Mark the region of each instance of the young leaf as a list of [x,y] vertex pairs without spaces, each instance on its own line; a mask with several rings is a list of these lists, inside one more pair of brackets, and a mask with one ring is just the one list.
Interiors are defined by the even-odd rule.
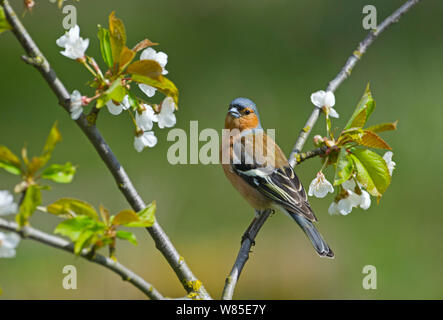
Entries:
[[100,26],[99,25],[98,37],[100,41],[100,48],[103,60],[109,68],[112,68],[114,62],[112,54],[112,51],[110,39],[110,34],[109,30]]
[[55,228],[54,233],[63,235],[71,239],[76,245],[76,253],[80,252],[90,241],[92,237],[102,235],[106,229],[106,226],[102,222],[96,221],[86,216],[78,216],[74,218],[68,219],[63,221]]
[[91,219],[98,220],[98,215],[96,211],[93,206],[86,202],[77,199],[67,198],[62,198],[52,203],[46,207],[48,212],[55,215],[71,218],[77,216],[85,216]]
[[83,249],[91,244],[92,241],[96,236],[95,232],[91,230],[86,230],[84,231],[83,231],[75,242],[74,248],[74,252],[76,255],[80,254]]
[[132,210],[124,210],[120,212],[113,218],[112,224],[116,226],[121,225],[125,225],[132,222],[136,222],[140,221],[140,219],[138,215]]
[[6,147],[4,146],[0,146],[0,168],[2,168],[11,173],[16,175],[20,175],[22,172],[21,167],[21,163],[18,157],[13,153]]
[[133,233],[126,231],[122,231],[120,230],[116,232],[116,237],[120,239],[126,240],[133,244],[134,245],[138,245],[136,237]]
[[102,219],[103,222],[107,225],[111,224],[110,223],[110,215],[109,210],[108,210],[102,205],[100,205],[99,208],[100,215]]
[[57,164],[53,164],[46,168],[42,173],[42,178],[46,179],[51,180],[58,183],[70,183],[72,180],[76,171],[76,167],[74,166],[69,162],[65,163],[67,164],[61,165]]
[[57,120],[52,127],[49,134],[45,144],[44,147],[41,157],[42,162],[41,166],[44,166],[51,157],[53,151],[57,143],[61,141],[62,139],[61,133],[58,129],[58,125]]
[[3,7],[1,5],[0,7],[0,34],[5,31],[8,30],[13,29],[6,18]]
[[377,148],[391,150],[391,148],[382,138],[372,131],[365,130],[363,135],[358,143],[360,145],[372,148]]
[[96,108],[98,109],[104,106],[108,101],[112,99],[113,100],[120,103],[123,99],[127,93],[127,88],[123,87],[121,82],[121,78],[117,78],[111,85],[103,94],[100,98],[97,99]]
[[177,105],[178,105],[178,90],[174,83],[165,77],[162,76],[162,81],[159,81],[149,77],[140,75],[138,74],[132,74],[131,78],[136,82],[146,84],[148,85],[156,88],[163,93],[168,96],[172,97]]
[[137,213],[138,216],[140,220],[135,222],[131,222],[124,225],[124,226],[129,227],[149,227],[153,225],[155,221],[156,203],[154,200],[153,202],[144,209]]
[[126,35],[125,28],[123,22],[119,19],[115,17],[115,12],[113,11],[109,16],[109,23],[110,39],[113,61],[118,63],[122,49],[125,47],[126,41]]
[[135,74],[151,78],[161,82],[162,80],[162,73],[163,69],[159,63],[157,61],[153,60],[139,60],[134,62],[130,65],[129,66],[127,70],[128,73]]
[[353,123],[354,121],[364,109],[366,113],[366,117],[365,119],[361,119],[359,120],[359,124],[360,124],[364,121],[363,125],[366,123],[373,111],[375,107],[375,101],[374,101],[368,84],[364,93],[355,110],[353,114],[344,128],[345,130],[353,127]]
[[372,195],[379,198],[387,189],[391,181],[391,177],[385,161],[379,154],[367,149],[358,149],[356,148],[352,150],[351,158],[352,158],[354,162],[355,168],[357,172],[357,180],[366,187],[367,191]]
[[136,52],[132,50],[125,46],[122,50],[120,55],[119,62],[119,68],[120,70],[124,70],[127,66],[130,62],[131,63],[134,58],[136,54]]
[[376,133],[387,131],[396,130],[398,121],[396,121],[392,123],[385,123],[372,126],[371,126],[365,129]]
[[31,185],[26,189],[24,197],[19,209],[19,213],[16,216],[16,221],[20,226],[24,226],[28,224],[28,221],[36,209],[41,203],[41,191],[39,186],[35,185]]
[[338,158],[337,163],[334,180],[334,186],[339,185],[348,180],[351,176],[353,172],[354,167],[353,162],[345,148],[341,148],[340,151]]
[[148,39],[144,39],[135,45],[132,50],[135,52],[138,52],[148,47],[158,45],[158,43],[154,43],[152,42]]

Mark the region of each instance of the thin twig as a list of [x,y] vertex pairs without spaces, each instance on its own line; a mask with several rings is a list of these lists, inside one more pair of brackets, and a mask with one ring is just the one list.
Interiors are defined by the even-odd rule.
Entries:
[[[382,23],[378,25],[376,29],[369,32],[365,39],[361,42],[348,59],[343,67],[334,79],[329,82],[326,91],[330,91],[335,92],[344,80],[348,78],[356,64],[378,36],[390,26],[399,21],[400,18],[421,0],[410,0],[405,3],[392,14],[385,19]],[[321,112],[320,108],[315,107],[304,127],[300,132],[299,136],[290,155],[289,160],[290,165],[294,167],[296,163],[296,155],[301,152],[305,143]]]
[[[7,0],[1,0],[7,18],[12,27],[12,31],[23,47],[31,59],[24,59],[29,62],[34,61],[39,61],[39,63],[31,63],[42,75],[58,98],[60,104],[65,110],[69,112],[71,108],[70,95],[65,86],[57,76],[55,72],[50,66],[48,61],[43,55],[29,34],[24,27]],[[111,172],[119,188],[131,206],[136,211],[142,210],[147,206],[144,202],[133,185],[129,177],[100,133],[92,121],[90,122],[85,115],[82,115],[76,122],[81,129],[93,145],[103,161]],[[181,283],[188,293],[194,292],[197,279],[159,224],[156,221],[153,226],[147,229],[153,239],[158,250],[161,252],[175,272]],[[201,299],[212,299],[202,284],[196,292]]]
[[314,157],[318,156],[322,156],[327,154],[330,152],[330,148],[327,147],[327,146],[324,146],[305,152],[298,153],[296,156],[296,161],[295,165],[297,165],[308,159],[314,158]]
[[[150,298],[156,300],[164,299],[163,295],[158,292],[154,287],[132,271],[118,262],[97,253],[91,255],[89,250],[83,249],[80,254],[80,256],[90,261],[98,264],[116,273],[121,276],[123,280],[129,282],[139,289]],[[31,227],[26,227],[20,228],[17,223],[8,221],[0,218],[0,229],[15,232],[25,239],[31,239],[50,246],[72,253],[74,253],[74,249],[73,244],[66,240]]]
[[[398,21],[401,17],[405,13],[421,0],[409,0],[392,14],[385,19],[375,30],[371,31],[363,41],[359,43],[357,48],[347,60],[344,66],[333,80],[329,82],[326,90],[334,92],[349,75],[356,64],[369,47],[378,36],[390,26]],[[222,299],[232,299],[233,293],[240,274],[237,270],[241,271],[245,264],[255,237],[249,239],[245,239],[242,244],[233,268],[226,281],[225,287],[223,291]],[[315,107],[313,110],[304,127],[301,131],[289,158],[289,164],[293,167],[298,163],[297,159],[307,139],[321,112],[320,108]],[[250,227],[259,230],[266,221],[267,217],[261,219],[257,219],[252,223]]]

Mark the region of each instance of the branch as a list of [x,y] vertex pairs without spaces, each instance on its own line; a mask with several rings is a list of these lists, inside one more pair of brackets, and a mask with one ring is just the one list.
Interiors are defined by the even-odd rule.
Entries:
[[[410,0],[405,3],[392,14],[385,19],[381,24],[379,24],[375,30],[370,31],[364,40],[360,42],[357,48],[347,60],[344,66],[333,80],[329,82],[326,91],[330,91],[335,92],[345,79],[349,77],[354,67],[372,43],[376,40],[378,36],[390,26],[395,23],[398,22],[402,15],[409,11],[409,10],[421,0]],[[304,127],[301,131],[289,158],[289,163],[293,168],[296,164],[296,155],[301,152],[306,141],[319,116],[322,109],[315,107]]]
[[[97,253],[93,255],[87,249],[83,249],[79,255],[87,260],[98,264],[120,275],[124,281],[128,281],[143,292],[146,295],[150,298],[155,300],[164,299],[164,298],[154,287],[132,271],[119,263],[111,259]],[[15,223],[0,218],[0,229],[11,231],[18,234],[25,239],[31,239],[39,242],[74,254],[73,244],[61,238],[46,233],[31,227],[25,227],[21,228]]]
[[313,158],[317,156],[321,156],[329,153],[331,149],[330,148],[326,146],[324,146],[305,152],[301,153],[297,153],[295,156],[295,165],[297,165],[304,161],[308,159]]
[[[69,113],[71,107],[70,95],[64,85],[50,66],[48,61],[43,55],[33,40],[20,21],[7,0],[1,0],[7,18],[12,27],[12,31],[25,50],[29,57],[24,59],[39,71],[57,97],[61,106]],[[90,119],[84,115],[75,121],[93,145],[113,176],[119,188],[131,206],[136,211],[140,211],[144,209],[146,205],[136,190],[127,174],[102,136],[95,125],[95,119]],[[153,226],[147,229],[154,241],[157,249],[161,252],[173,269],[185,289],[189,293],[194,292],[195,288],[193,285],[197,280],[193,273],[156,220]],[[206,299],[212,299],[202,284],[196,292],[199,298]]]
[[[384,20],[376,29],[371,31],[362,42],[360,42],[357,48],[347,60],[344,66],[333,80],[329,82],[326,91],[330,91],[334,92],[349,75],[354,67],[368,48],[380,34],[393,24],[397,22],[401,17],[405,13],[421,0],[409,0],[393,13]],[[248,258],[251,247],[254,243],[255,237],[262,226],[266,221],[269,216],[269,214],[261,219],[254,219],[249,228],[258,231],[252,237],[243,241],[233,268],[226,281],[223,293],[222,299],[232,299],[233,293],[241,271]],[[315,154],[321,150],[304,153],[304,156],[300,153],[311,131],[318,119],[321,109],[316,107],[313,110],[304,127],[301,131],[289,158],[289,164],[293,167],[306,159],[320,154]]]
[[232,269],[229,276],[225,279],[225,286],[223,290],[222,297],[223,300],[231,300],[237,283],[244,266],[249,258],[249,254],[251,251],[251,247],[254,245],[255,239],[259,231],[269,216],[273,212],[270,210],[264,210],[258,217],[254,219],[246,232],[244,237],[242,240],[241,247],[236,260]]

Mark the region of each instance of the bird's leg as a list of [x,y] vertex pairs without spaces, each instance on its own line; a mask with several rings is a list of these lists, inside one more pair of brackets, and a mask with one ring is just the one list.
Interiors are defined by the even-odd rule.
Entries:
[[[247,239],[249,239],[251,242],[252,246],[255,246],[255,240],[251,237],[250,232],[252,227],[257,219],[257,215],[252,221],[251,223],[242,236],[241,241],[241,245]],[[257,210],[256,211],[257,213]]]
[[251,245],[255,247],[255,243],[254,236],[251,236],[251,230],[254,225],[256,221],[260,216],[262,212],[261,210],[255,209],[255,216],[251,223],[244,233],[242,237],[241,242],[242,243],[247,239],[249,239],[251,241]]

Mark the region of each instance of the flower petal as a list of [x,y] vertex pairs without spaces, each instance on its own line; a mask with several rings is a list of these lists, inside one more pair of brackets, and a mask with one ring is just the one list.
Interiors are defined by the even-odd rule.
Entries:
[[364,190],[362,190],[362,194],[360,196],[360,208],[366,210],[370,207],[371,203],[371,201],[370,196],[368,192]]
[[333,107],[335,104],[335,96],[333,92],[329,91],[325,93],[324,100],[325,105],[329,107]]
[[115,103],[111,100],[109,100],[106,104],[107,108],[110,113],[114,115],[118,115],[122,113],[123,109],[122,105],[121,104],[119,105],[113,104]]
[[339,114],[337,112],[334,108],[329,108],[329,117],[335,118],[339,118]]
[[325,98],[326,92],[322,90],[320,90],[311,94],[311,102],[316,106],[320,108],[324,106],[325,104]]
[[153,97],[155,94],[157,89],[151,86],[144,84],[139,84],[139,88],[149,97]]

